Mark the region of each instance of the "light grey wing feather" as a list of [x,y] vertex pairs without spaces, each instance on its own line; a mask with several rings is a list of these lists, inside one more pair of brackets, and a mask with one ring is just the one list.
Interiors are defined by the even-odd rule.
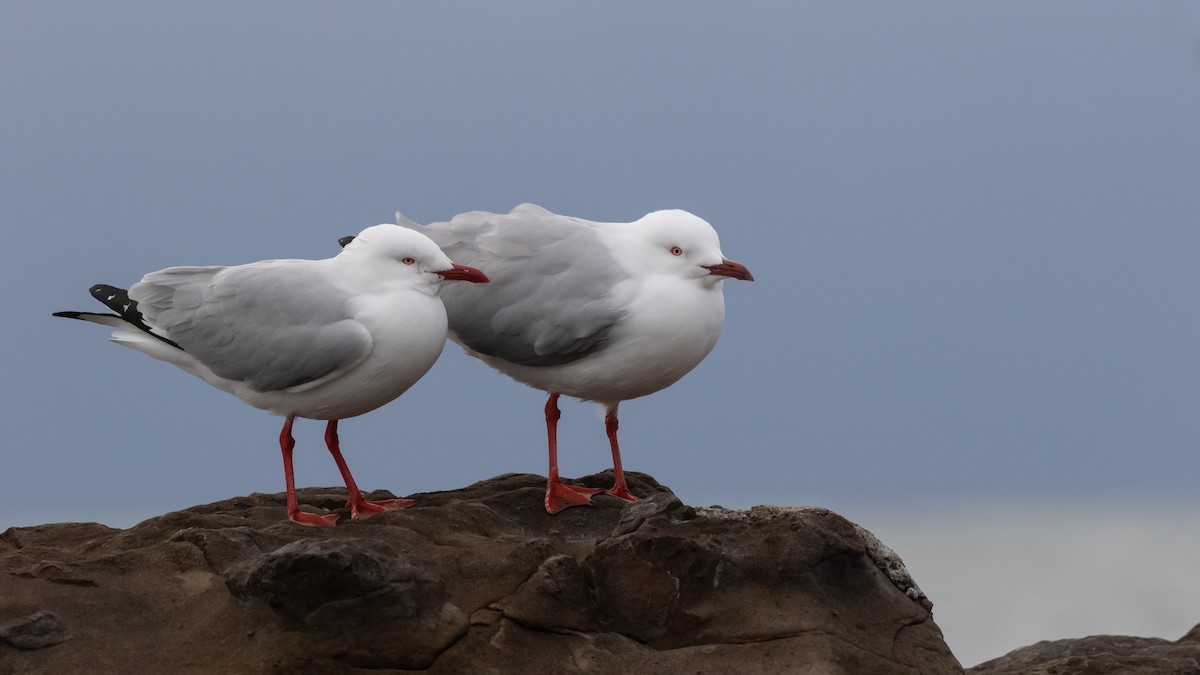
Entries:
[[176,343],[220,377],[244,382],[254,391],[273,391],[308,383],[341,369],[349,368],[366,357],[373,343],[368,329],[346,315],[349,293],[325,283],[321,275],[313,273],[310,261],[269,261],[234,267],[176,267],[149,274],[129,289],[130,297],[137,302],[147,324]]
[[420,227],[401,217],[397,221],[432,238],[453,261],[485,270],[491,281],[487,284],[456,284],[444,286],[440,294],[448,313],[450,329],[463,344],[479,353],[530,366],[547,366],[569,363],[603,347],[613,327],[621,320],[624,311],[610,303],[610,290],[623,273],[606,246],[599,240],[593,224],[580,219],[556,215],[536,205],[522,204],[506,215],[474,211],[456,216],[451,221]]

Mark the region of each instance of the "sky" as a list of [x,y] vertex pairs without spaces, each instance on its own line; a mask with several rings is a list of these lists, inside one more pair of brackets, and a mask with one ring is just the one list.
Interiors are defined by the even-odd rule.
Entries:
[[[557,3],[45,2],[0,2],[0,251],[8,317],[0,341],[4,378],[0,527],[86,519],[126,527],[159,513],[243,494],[283,490],[276,419],[152,358],[108,344],[104,328],[52,318],[51,311],[99,309],[86,290],[96,282],[124,286],[161,267],[333,256],[340,237],[403,214],[421,223],[528,202],[592,220],[630,221],[655,208],[685,208],[714,224],[726,255],[749,266],[757,281],[725,283],[727,318],[721,341],[703,364],[673,387],[620,408],[625,468],[650,473],[692,505],[814,504],[829,507],[874,531],[908,560],[954,650],[966,666],[1040,639],[1116,631],[1176,639],[1200,619],[1200,584],[1157,558],[1200,554],[1200,414],[1200,264],[1200,7],[1186,2]],[[505,472],[545,472],[544,397],[448,347],[433,371],[395,403],[340,425],[343,449],[360,485],[402,493],[452,489]],[[611,461],[595,405],[563,401],[559,459],[565,477],[605,470]],[[320,422],[296,424],[298,485],[341,484],[321,441]],[[998,570],[1020,570],[1027,594],[993,582]],[[1080,583],[1043,585],[1071,569]]]

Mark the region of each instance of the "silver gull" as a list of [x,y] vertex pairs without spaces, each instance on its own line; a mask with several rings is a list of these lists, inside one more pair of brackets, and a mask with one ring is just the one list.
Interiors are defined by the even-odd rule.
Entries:
[[301,512],[296,500],[292,464],[292,427],[295,417],[327,420],[325,441],[346,483],[352,518],[363,518],[384,510],[409,507],[413,500],[399,499],[371,502],[363,498],[339,450],[337,421],[374,410],[400,396],[429,370],[442,351],[447,332],[447,315],[438,295],[444,280],[488,281],[479,269],[453,263],[430,239],[408,229],[387,224],[365,229],[335,257],[322,260],[270,260],[235,266],[173,267],[148,274],[126,291],[109,285],[92,286],[91,294],[115,313],[59,312],[54,315],[84,320],[117,328],[110,340],[172,364],[251,405],[286,417],[280,437],[285,473],[288,519],[304,525],[331,526],[338,516]]
[[486,287],[461,285],[444,290],[442,297],[448,311],[450,335],[466,352],[516,380],[549,393],[545,411],[549,451],[549,470],[545,506],[550,513],[591,502],[595,489],[566,485],[559,478],[557,457],[558,400],[561,394],[601,403],[612,454],[615,482],[605,493],[629,501],[637,501],[625,482],[617,436],[619,403],[668,388],[701,362],[716,344],[724,321],[723,279],[754,280],[748,268],[723,256],[717,234],[708,222],[683,210],[655,211],[631,223],[596,222],[556,214],[533,204],[522,204],[507,215],[476,211],[422,227],[397,214],[397,223],[431,237],[451,258],[486,269],[492,280]]

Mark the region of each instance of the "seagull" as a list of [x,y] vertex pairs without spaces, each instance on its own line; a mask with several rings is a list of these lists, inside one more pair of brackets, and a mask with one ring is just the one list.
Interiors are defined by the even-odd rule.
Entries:
[[269,260],[234,266],[172,267],[148,274],[127,290],[104,284],[92,286],[90,294],[115,313],[57,312],[54,316],[83,320],[116,328],[110,340],[174,365],[253,406],[286,417],[280,436],[287,493],[287,518],[305,526],[333,526],[338,516],[301,512],[296,499],[292,463],[292,428],[295,417],[327,421],[325,440],[346,484],[352,518],[364,518],[379,512],[413,505],[411,499],[364,500],[339,449],[337,421],[367,413],[397,398],[426,373],[441,354],[447,333],[447,315],[438,294],[444,281],[488,282],[486,275],[476,268],[453,263],[427,236],[389,223],[366,228],[335,257],[322,260]]
[[617,436],[619,403],[659,391],[673,384],[699,364],[716,344],[724,321],[723,279],[754,280],[747,267],[724,257],[712,225],[683,210],[654,211],[631,223],[597,222],[556,214],[534,204],[521,204],[506,215],[477,211],[423,227],[397,214],[398,224],[431,237],[449,257],[489,270],[490,285],[448,287],[442,295],[449,317],[449,335],[464,351],[514,379],[549,394],[545,409],[549,456],[545,509],[552,515],[572,506],[589,504],[599,490],[567,485],[560,480],[557,459],[558,398],[563,395],[602,404],[616,481],[606,494],[631,502],[637,500],[625,482]]

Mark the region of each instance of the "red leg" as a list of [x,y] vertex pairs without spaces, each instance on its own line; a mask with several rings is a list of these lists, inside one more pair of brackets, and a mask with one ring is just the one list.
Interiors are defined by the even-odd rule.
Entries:
[[557,423],[561,416],[557,404],[559,393],[551,393],[545,408],[549,454],[549,475],[545,500],[545,507],[548,513],[555,514],[571,506],[592,505],[591,500],[593,494],[600,492],[598,489],[569,486],[560,481],[557,460],[557,440],[556,435]]
[[627,487],[623,472],[617,435],[618,427],[617,404],[606,406],[605,425],[607,435],[609,439],[612,452],[615,478],[614,486],[604,492],[607,494],[629,502],[639,501],[639,498],[632,494]]
[[412,506],[415,502],[410,499],[396,499],[376,501],[368,501],[364,499],[352,476],[348,467],[341,454],[337,430],[338,420],[329,420],[327,426],[325,437],[326,444],[336,463],[346,485],[349,497],[347,504],[351,510],[351,518],[356,519],[362,519],[386,510],[398,510]]
[[290,414],[286,419],[280,435],[280,442],[284,464],[287,500],[287,517],[292,521],[302,525],[330,527],[334,525],[339,515],[331,514],[323,516],[300,511],[295,494],[292,454],[295,444],[292,432],[294,416]]

